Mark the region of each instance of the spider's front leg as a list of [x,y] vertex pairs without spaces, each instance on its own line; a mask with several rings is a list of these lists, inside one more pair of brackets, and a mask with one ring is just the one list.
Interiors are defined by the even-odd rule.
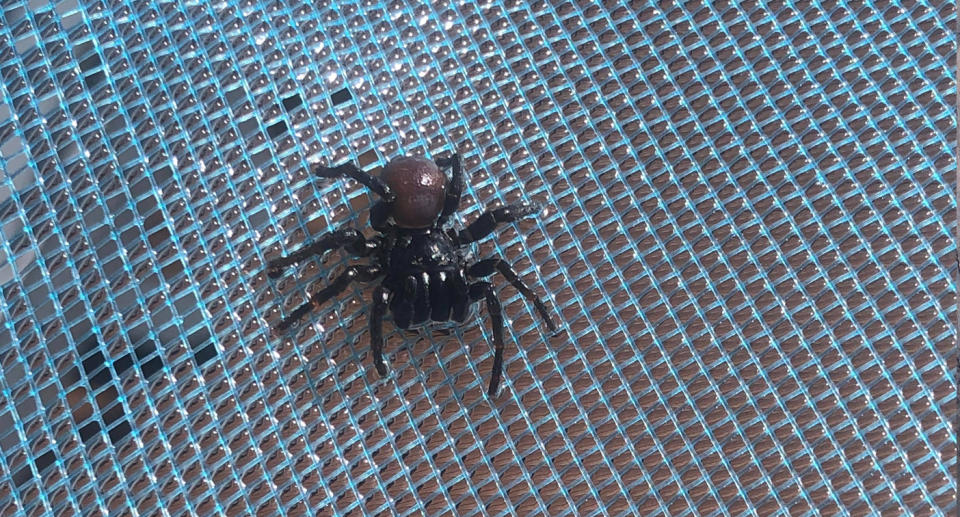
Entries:
[[380,376],[383,377],[387,374],[386,366],[383,359],[383,344],[382,323],[383,317],[386,312],[390,296],[389,291],[381,285],[374,289],[373,298],[373,305],[369,319],[371,342],[371,350],[374,364]]
[[496,395],[498,389],[503,368],[503,355],[504,347],[503,330],[504,324],[501,304],[492,286],[489,282],[482,281],[471,284],[469,290],[470,299],[474,301],[485,300],[490,318],[491,318],[495,350],[490,382],[487,394],[492,397]]
[[541,317],[547,325],[551,332],[556,332],[557,328],[551,317],[551,316],[544,303],[526,284],[519,276],[510,264],[499,258],[490,258],[478,262],[472,265],[468,270],[469,275],[476,278],[481,278],[489,276],[495,272],[499,272],[512,285],[530,302],[534,304]]
[[367,282],[374,279],[382,273],[378,266],[349,266],[347,270],[322,289],[312,296],[309,301],[300,306],[277,324],[277,329],[283,331],[302,318],[312,309],[318,308],[326,301],[340,293],[354,280]]
[[358,257],[369,256],[376,248],[378,244],[374,241],[367,241],[361,233],[353,229],[341,229],[326,233],[318,239],[289,255],[279,257],[268,262],[267,269],[267,275],[272,278],[278,278],[282,273],[283,268],[315,255],[322,255],[328,251],[337,248],[343,248]]

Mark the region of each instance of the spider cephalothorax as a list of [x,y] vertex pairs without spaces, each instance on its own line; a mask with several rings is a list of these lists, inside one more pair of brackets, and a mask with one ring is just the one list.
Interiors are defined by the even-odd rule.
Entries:
[[[537,208],[529,205],[511,205],[487,211],[465,229],[459,232],[443,228],[458,207],[463,187],[463,181],[459,156],[454,156],[434,162],[421,157],[403,157],[392,160],[384,167],[381,177],[373,176],[349,163],[334,167],[316,167],[316,175],[326,178],[348,176],[367,186],[382,198],[371,209],[371,226],[381,234],[368,240],[354,228],[331,231],[295,253],[270,261],[267,270],[269,276],[278,277],[285,266],[339,247],[358,256],[372,258],[370,265],[353,265],[280,322],[278,328],[283,330],[344,289],[354,280],[367,281],[383,279],[374,290],[370,326],[371,346],[374,364],[381,376],[387,374],[382,352],[383,343],[382,326],[383,315],[389,310],[397,327],[403,329],[430,321],[464,321],[471,304],[484,300],[492,320],[495,355],[488,393],[495,395],[501,378],[504,345],[502,308],[491,283],[480,279],[499,271],[527,300],[532,302],[552,332],[556,328],[544,304],[523,282],[508,263],[495,257],[468,264],[460,250],[463,246],[488,236],[501,223],[508,223],[535,213]],[[452,177],[449,182],[441,169],[452,167]]]

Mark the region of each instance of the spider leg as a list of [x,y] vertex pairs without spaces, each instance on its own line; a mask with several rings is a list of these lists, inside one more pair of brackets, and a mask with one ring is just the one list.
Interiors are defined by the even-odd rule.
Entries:
[[497,209],[489,210],[485,212],[465,229],[455,235],[454,239],[458,245],[462,245],[482,239],[491,234],[496,228],[498,224],[505,223],[512,223],[524,217],[535,214],[540,210],[536,205],[512,204]]
[[365,281],[370,281],[377,277],[381,271],[377,266],[349,266],[347,270],[336,278],[332,282],[312,296],[309,301],[301,305],[285,318],[278,323],[276,329],[283,331],[301,319],[312,309],[318,308],[326,301],[340,293],[354,280]]
[[438,220],[438,226],[444,225],[449,217],[455,212],[459,206],[464,185],[460,156],[455,153],[449,157],[437,160],[436,163],[439,168],[443,169],[447,167],[452,167],[452,177],[445,195],[444,207]]
[[390,228],[390,224],[388,220],[391,204],[385,201],[379,201],[374,203],[370,210],[370,224],[373,229],[381,233],[387,233]]
[[359,231],[352,229],[341,229],[326,233],[318,239],[289,255],[279,257],[268,262],[267,269],[267,275],[272,278],[278,278],[282,273],[282,269],[288,266],[301,261],[314,255],[321,255],[334,248],[344,248],[357,256],[367,256],[375,250],[377,246],[376,241],[367,241]]
[[361,183],[373,191],[386,201],[391,202],[395,199],[395,195],[390,188],[381,178],[372,175],[349,162],[334,167],[316,166],[313,172],[319,177],[324,178],[349,177]]
[[498,258],[492,258],[478,261],[468,269],[468,275],[478,278],[486,277],[497,271],[505,277],[508,282],[512,285],[530,302],[534,304],[541,317],[547,325],[551,332],[556,332],[557,328],[552,319],[550,314],[541,298],[536,295],[523,281],[514,270],[511,265],[502,259]]
[[471,284],[470,289],[470,298],[475,301],[485,299],[488,312],[491,318],[494,337],[494,343],[495,353],[488,393],[491,397],[496,395],[498,389],[503,368],[503,352],[504,348],[503,331],[503,318],[501,305],[492,286],[489,282],[482,281]]
[[378,372],[381,377],[386,376],[387,372],[383,357],[383,346],[382,323],[383,317],[386,311],[389,298],[389,291],[381,285],[374,289],[373,298],[373,307],[369,318],[371,341],[371,350],[374,364]]

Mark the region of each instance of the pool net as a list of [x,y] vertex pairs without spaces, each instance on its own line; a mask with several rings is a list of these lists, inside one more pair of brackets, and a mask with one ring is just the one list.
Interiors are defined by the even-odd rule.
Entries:
[[[0,515],[543,514],[549,515],[950,514],[957,512],[956,4],[918,1],[621,2],[487,0],[474,2],[63,1],[4,0],[0,27]],[[443,157],[456,150],[463,156],[468,183],[454,226],[462,228],[488,207],[527,201],[546,207],[540,216],[512,224],[468,250],[472,260],[501,255],[548,305],[561,329],[552,335],[520,294],[504,280],[495,280],[506,318],[505,376],[498,397],[485,395],[492,363],[490,318],[482,307],[465,323],[401,331],[386,320],[387,378],[372,368],[367,321],[372,285],[356,284],[287,333],[270,328],[355,259],[340,253],[309,260],[275,281],[264,274],[264,263],[337,226],[368,230],[372,195],[355,182],[317,180],[310,166],[352,161],[373,171],[400,154]]]

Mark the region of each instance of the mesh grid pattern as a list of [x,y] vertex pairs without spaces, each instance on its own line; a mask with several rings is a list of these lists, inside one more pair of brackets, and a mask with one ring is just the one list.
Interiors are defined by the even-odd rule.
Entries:
[[[490,0],[480,3],[182,1],[6,2],[0,20],[0,289],[0,448],[0,514],[158,514],[524,513],[596,515],[773,512],[954,514],[957,508],[956,162],[954,2],[593,3]],[[336,252],[273,281],[262,274],[265,262],[336,226],[367,227],[370,196],[359,184],[312,180],[309,164],[352,160],[370,169],[399,154],[443,155],[456,149],[464,156],[468,185],[456,225],[468,223],[487,206],[523,200],[548,206],[543,217],[511,225],[472,249],[473,256],[503,255],[551,306],[563,328],[551,337],[515,289],[497,282],[508,323],[504,387],[494,400],[484,394],[492,361],[486,310],[459,327],[441,325],[407,333],[386,325],[389,376],[382,381],[371,366],[366,314],[372,288],[360,284],[286,334],[269,328],[352,259]]]

